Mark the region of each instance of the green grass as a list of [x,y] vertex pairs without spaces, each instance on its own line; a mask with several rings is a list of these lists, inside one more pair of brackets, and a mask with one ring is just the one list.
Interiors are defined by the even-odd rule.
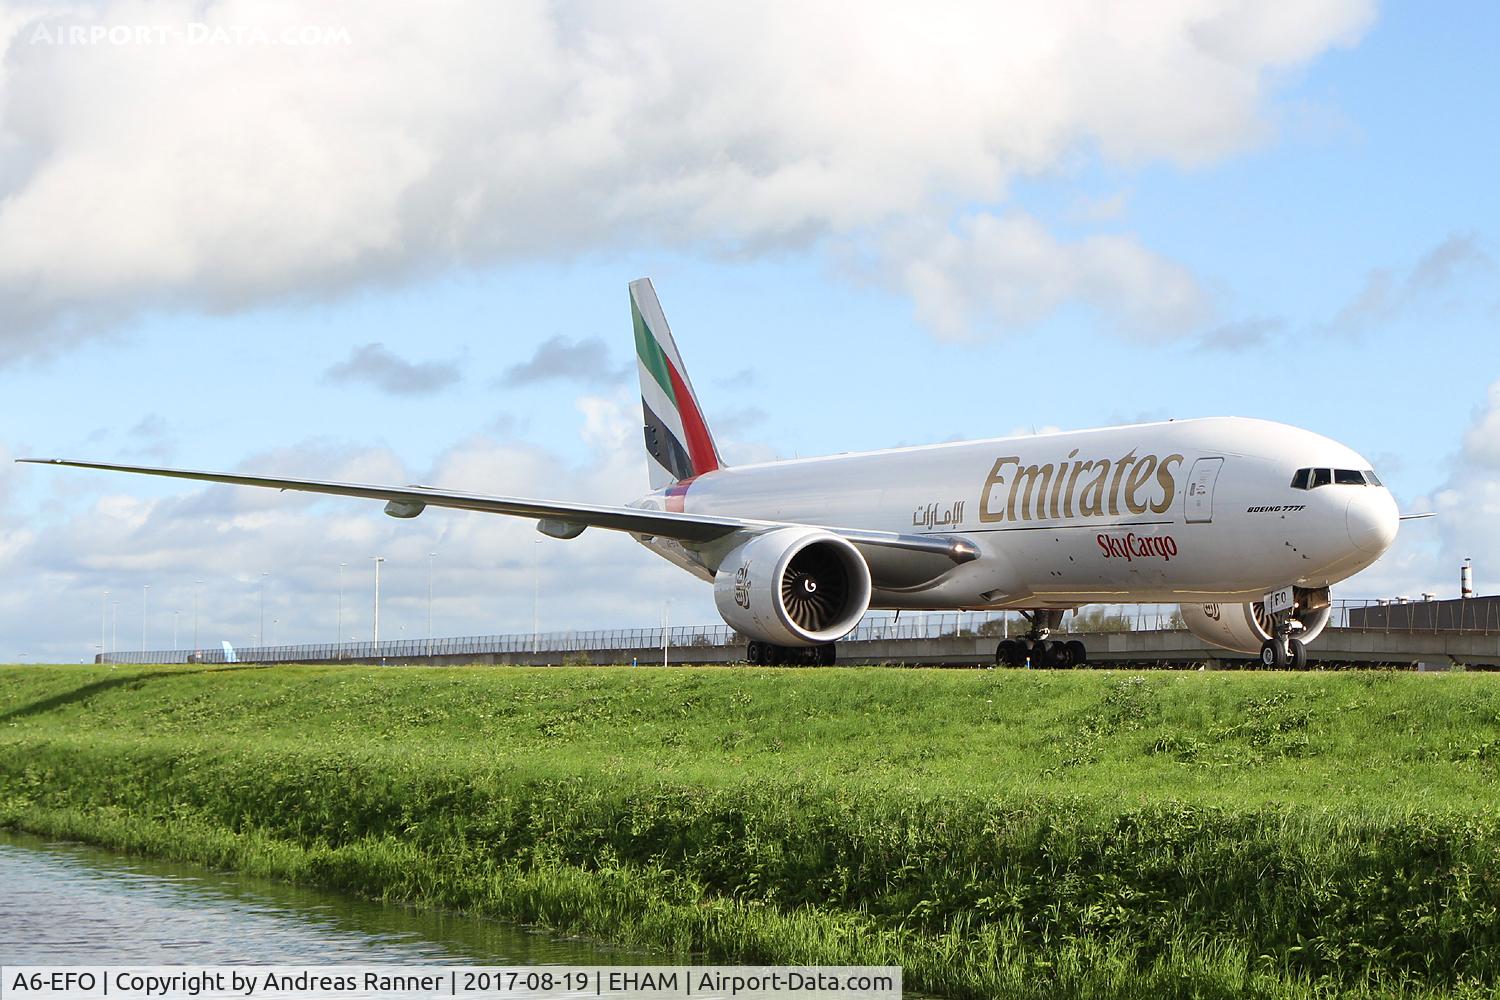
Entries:
[[385,897],[457,907],[655,949],[744,962],[902,964],[909,986],[951,996],[1133,996],[1494,995],[1500,972],[1500,682],[1484,675],[1166,673],[713,669],[28,667],[0,669],[0,824]]

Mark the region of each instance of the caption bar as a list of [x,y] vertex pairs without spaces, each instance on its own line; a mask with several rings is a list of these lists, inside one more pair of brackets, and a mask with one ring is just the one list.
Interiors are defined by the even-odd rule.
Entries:
[[827,998],[831,1000],[901,1000],[903,971],[898,967],[820,966],[629,966],[591,967],[551,966],[509,967],[393,966],[340,966],[121,966],[65,967],[11,966],[0,968],[0,999],[77,1000],[108,997],[120,1000],[171,1000],[217,998],[263,998],[267,1000],[313,1000],[319,998],[404,997],[481,998],[609,998],[613,1000],[678,1000],[682,998],[768,1000],[787,998]]

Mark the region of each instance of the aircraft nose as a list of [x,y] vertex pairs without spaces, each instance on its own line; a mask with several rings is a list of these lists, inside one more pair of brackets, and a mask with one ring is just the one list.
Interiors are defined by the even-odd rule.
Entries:
[[1346,511],[1346,526],[1351,543],[1361,551],[1378,554],[1387,550],[1395,539],[1399,523],[1398,511],[1394,500],[1385,488],[1371,488],[1362,491],[1349,501]]

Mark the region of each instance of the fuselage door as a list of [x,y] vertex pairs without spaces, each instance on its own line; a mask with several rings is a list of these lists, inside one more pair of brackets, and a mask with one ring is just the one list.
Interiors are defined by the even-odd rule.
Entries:
[[1187,523],[1209,523],[1212,519],[1213,496],[1216,481],[1224,460],[1222,457],[1199,458],[1191,468],[1184,500],[1185,508],[1185,519]]

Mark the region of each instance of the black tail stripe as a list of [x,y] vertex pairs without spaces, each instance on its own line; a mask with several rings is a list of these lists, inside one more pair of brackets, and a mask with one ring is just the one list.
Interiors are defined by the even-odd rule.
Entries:
[[678,439],[656,415],[643,400],[642,405],[645,425],[644,430],[645,442],[648,452],[670,472],[678,481],[690,478],[695,474],[689,454]]

